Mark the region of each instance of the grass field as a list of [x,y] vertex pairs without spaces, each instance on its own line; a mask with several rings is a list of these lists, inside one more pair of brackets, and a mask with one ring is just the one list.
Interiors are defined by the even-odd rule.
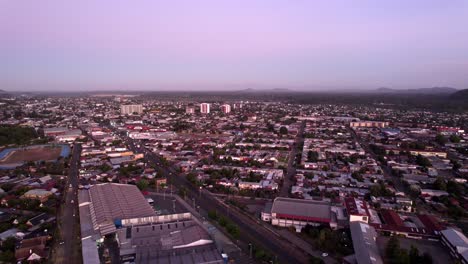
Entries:
[[11,152],[4,158],[0,160],[0,164],[10,164],[27,162],[31,161],[35,162],[36,161],[40,161],[45,160],[43,161],[56,160],[60,156],[62,147],[56,146],[58,147],[46,146],[41,146],[39,147],[20,149],[14,150]]

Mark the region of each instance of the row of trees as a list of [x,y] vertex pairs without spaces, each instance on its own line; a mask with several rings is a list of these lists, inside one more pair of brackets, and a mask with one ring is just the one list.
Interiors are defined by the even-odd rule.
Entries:
[[37,138],[37,134],[34,128],[29,127],[13,126],[3,126],[1,127],[0,128],[0,145],[10,145],[8,144],[23,145],[28,144],[31,140]]
[[417,264],[421,263],[428,264],[432,264],[433,262],[431,255],[427,253],[427,252],[421,255],[420,254],[418,249],[412,245],[409,251],[400,247],[400,243],[397,237],[392,236],[388,242],[385,251],[386,258],[389,264]]

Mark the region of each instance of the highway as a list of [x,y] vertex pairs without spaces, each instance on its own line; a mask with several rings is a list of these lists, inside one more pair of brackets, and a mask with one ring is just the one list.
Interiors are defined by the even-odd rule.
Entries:
[[76,144],[74,145],[70,163],[68,179],[64,192],[65,198],[64,203],[61,207],[60,213],[58,216],[59,241],[55,241],[54,248],[55,248],[55,252],[53,256],[53,263],[60,263],[77,264],[82,263],[81,249],[79,241],[80,233],[79,218],[77,201],[78,179],[78,171],[81,148],[81,144]]
[[229,219],[239,227],[240,231],[239,241],[233,241],[245,252],[249,253],[249,243],[260,246],[275,256],[279,263],[307,263],[310,257],[304,252],[282,238],[274,234],[252,219],[235,210],[229,210],[229,207],[225,205],[208,192],[203,190],[200,196],[200,190],[190,183],[183,175],[179,175],[172,167],[164,166],[160,157],[141,146],[137,147],[132,139],[125,137],[123,138],[131,150],[138,153],[144,153],[147,161],[159,167],[168,180],[168,184],[173,185],[178,188],[184,187],[187,192],[187,196],[195,199],[196,204],[204,211],[215,211],[219,214]]

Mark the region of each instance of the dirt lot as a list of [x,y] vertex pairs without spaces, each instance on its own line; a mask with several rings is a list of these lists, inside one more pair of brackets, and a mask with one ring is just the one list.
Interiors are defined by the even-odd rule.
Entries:
[[61,151],[61,147],[37,147],[35,148],[23,149],[15,150],[8,154],[4,159],[0,161],[0,164],[10,164],[26,162],[31,161],[36,161],[45,160],[45,161],[57,159],[60,155]]
[[[446,264],[453,263],[454,260],[451,258],[446,248],[438,241],[420,240],[405,238],[399,238],[401,248],[409,250],[412,245],[418,248],[420,254],[428,253],[432,256],[434,264]],[[377,238],[377,244],[382,257],[384,257],[385,251],[385,247],[390,237],[381,236]]]

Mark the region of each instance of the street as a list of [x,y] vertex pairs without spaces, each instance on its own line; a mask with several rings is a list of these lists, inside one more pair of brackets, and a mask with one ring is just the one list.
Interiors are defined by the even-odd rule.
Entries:
[[65,186],[64,203],[61,207],[58,217],[57,216],[58,230],[59,234],[53,248],[55,251],[52,258],[54,263],[61,263],[78,264],[82,262],[81,250],[79,240],[79,229],[80,231],[77,199],[78,181],[78,169],[81,150],[81,144],[76,144],[74,145],[70,164],[67,185]]
[[304,142],[303,131],[304,133],[305,123],[303,121],[296,137],[295,142],[291,149],[288,161],[288,165],[286,174],[284,178],[283,185],[280,192],[280,196],[283,197],[288,197],[289,195],[290,190],[293,183],[293,177],[295,176],[296,172],[296,171],[295,167],[297,162],[296,158],[298,151],[298,147]]

